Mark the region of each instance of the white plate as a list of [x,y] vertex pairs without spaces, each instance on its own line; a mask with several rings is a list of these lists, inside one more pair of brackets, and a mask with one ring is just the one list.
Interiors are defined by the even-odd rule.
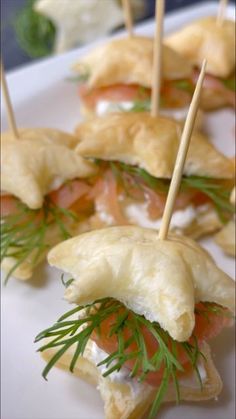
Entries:
[[[96,390],[73,376],[56,369],[52,371],[47,382],[42,379],[41,374],[44,364],[36,350],[33,340],[36,334],[53,323],[59,315],[68,309],[68,305],[62,300],[63,288],[60,279],[60,273],[43,265],[37,272],[33,281],[25,283],[12,279],[2,291],[2,419],[103,419],[103,405]],[[19,126],[46,126],[64,129],[72,132],[80,117],[76,86],[65,81],[69,73],[69,68],[78,56],[94,46],[91,46],[33,64],[12,72],[8,77],[9,85]],[[186,419],[234,419],[234,338],[232,330],[226,330],[221,336],[213,341],[212,346],[215,362],[224,382],[224,388],[219,400],[198,404],[183,404],[177,407],[168,405],[162,408],[160,416],[163,419],[181,418]],[[217,145],[228,155],[234,155],[233,112],[222,111],[206,119],[206,127],[214,136]],[[216,3],[210,2],[168,15],[165,21],[165,30],[170,31],[195,18],[216,13]],[[223,270],[232,275],[234,274],[234,262],[228,258],[208,239],[203,242],[213,255]],[[153,21],[138,26],[137,32],[145,34],[153,34]],[[6,129],[6,118],[3,110],[2,129]],[[234,7],[228,7],[228,15],[234,17]]]

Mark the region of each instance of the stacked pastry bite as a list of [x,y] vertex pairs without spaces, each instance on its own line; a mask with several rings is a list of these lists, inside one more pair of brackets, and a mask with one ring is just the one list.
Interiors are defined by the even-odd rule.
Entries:
[[[108,115],[102,118],[93,118],[79,125],[75,133],[79,142],[75,150],[82,156],[96,163],[99,170],[92,194],[95,201],[95,208],[97,215],[93,218],[94,226],[132,224],[159,229],[170,181],[173,170],[182,130],[181,125],[173,120],[162,117],[154,118],[145,112],[140,114],[134,113],[124,113]],[[233,206],[228,202],[234,179],[234,172],[232,162],[215,149],[213,145],[209,143],[203,135],[195,131],[192,136],[192,140],[186,162],[181,187],[172,221],[172,229],[195,238],[219,229],[223,221],[229,219],[234,210]]]
[[[180,118],[186,117],[186,108],[190,101],[199,72],[198,68],[205,57],[208,62],[208,73],[205,79],[202,97],[200,106],[205,110],[211,110],[225,106],[235,106],[235,45],[235,22],[225,19],[222,25],[218,25],[215,16],[199,20],[190,24],[179,31],[167,37],[163,46],[163,66],[161,100],[163,110],[175,110],[174,114]],[[81,109],[83,114],[87,116],[93,114],[102,115],[108,112],[123,110],[141,111],[150,109],[150,100],[152,81],[153,51],[153,39],[139,36],[133,36],[128,38],[116,39],[97,48],[78,61],[73,67],[80,81],[79,91],[82,105]]]
[[199,68],[204,58],[207,58],[207,74],[205,78],[201,104],[202,108],[206,110],[211,110],[226,106],[235,106],[235,21],[224,19],[220,25],[215,17],[206,17],[193,22],[176,32],[167,37],[165,41],[167,45],[171,47],[195,66],[195,71],[194,76],[196,79],[199,73]]
[[96,167],[91,163],[85,160],[73,151],[77,139],[73,136],[57,130],[47,129],[21,129],[19,138],[14,138],[13,133],[2,133],[1,138],[1,155],[2,159],[1,172],[1,258],[2,266],[7,274],[7,278],[12,274],[16,277],[24,280],[30,278],[36,265],[43,259],[50,248],[58,242],[89,228],[89,218],[93,210],[93,202],[87,198],[91,187],[91,179],[96,172]]
[[[79,89],[82,107],[82,113],[86,116],[96,114],[100,116],[108,112],[133,110],[134,111],[149,110],[152,83],[153,63],[153,39],[139,36],[133,36],[128,38],[116,39],[103,45],[92,51],[87,55],[80,59],[73,67],[74,71],[78,74],[81,81]],[[163,66],[161,97],[162,109],[175,110],[175,115],[184,118],[186,115],[186,107],[189,105],[194,88],[194,85],[191,79],[192,73],[192,66],[184,59],[172,49],[164,45],[162,48]]]
[[70,279],[64,295],[68,302],[77,304],[72,310],[62,316],[57,323],[40,334],[35,340],[46,339],[40,349],[48,363],[43,374],[45,378],[54,365],[70,370],[80,377],[95,385],[98,389],[104,402],[105,414],[106,419],[117,419],[140,418],[151,409],[149,417],[154,417],[162,402],[177,400],[200,401],[216,397],[222,389],[222,382],[213,362],[208,341],[219,333],[223,328],[232,325],[231,314],[234,310],[234,281],[217,268],[211,257],[193,241],[184,237],[169,235],[167,240],[160,240],[156,231],[133,226],[127,227],[114,227],[83,234],[58,245],[49,253],[49,263],[69,274]]

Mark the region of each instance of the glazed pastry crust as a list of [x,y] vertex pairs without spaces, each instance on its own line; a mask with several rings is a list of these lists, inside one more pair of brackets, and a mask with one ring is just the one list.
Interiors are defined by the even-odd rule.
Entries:
[[187,59],[193,64],[201,67],[203,59],[207,59],[207,72],[217,77],[226,78],[232,73],[235,67],[235,22],[230,20],[224,20],[222,25],[218,25],[216,21],[216,17],[207,17],[196,21],[188,25],[176,32],[172,34],[165,39],[165,43]]
[[[150,88],[152,85],[153,42],[151,38],[137,36],[133,36],[128,38],[116,39],[101,46],[92,51],[73,66],[73,68],[76,72],[89,74],[89,78],[87,84],[90,88],[97,88],[117,84],[135,84]],[[178,54],[167,46],[163,46],[163,78],[167,80],[185,79],[190,77],[192,68],[190,64]]]
[[60,244],[50,251],[48,257],[49,264],[69,273],[74,280],[66,290],[65,297],[69,302],[81,305],[92,302],[100,298],[111,297],[119,300],[136,313],[143,315],[149,320],[158,322],[164,330],[168,331],[172,338],[179,341],[185,341],[191,336],[195,322],[194,309],[195,303],[202,301],[215,302],[234,311],[234,281],[218,268],[211,257],[196,243],[188,238],[176,235],[170,235],[167,240],[159,240],[157,231],[133,226],[126,226],[122,227],[111,227],[83,234]]
[[74,152],[76,141],[76,137],[54,129],[22,129],[20,132],[20,139],[14,139],[12,133],[8,132],[1,134],[1,153],[2,157],[1,176],[1,190],[17,197],[31,209],[39,209],[43,204],[44,196],[49,192],[55,182],[59,188],[65,181],[72,179],[88,177],[94,173],[96,169],[93,164],[87,162],[80,156]]
[[[141,419],[148,411],[154,399],[156,393],[156,389],[147,384],[139,384],[140,390],[134,393],[129,384],[123,383],[112,382],[109,377],[104,378],[94,362],[91,351],[91,341],[89,341],[83,357],[79,358],[75,367],[74,374],[93,385],[99,390],[104,403],[105,419]],[[222,382],[212,360],[209,347],[205,342],[201,349],[205,357],[204,366],[206,373],[206,379],[204,382],[202,391],[197,385],[195,389],[188,386],[180,383],[180,397],[182,401],[199,401],[212,399],[218,396],[222,389]],[[72,348],[62,356],[56,365],[60,368],[68,370],[72,357],[73,353]],[[166,402],[176,401],[175,390],[173,384],[170,384],[165,398]],[[43,352],[43,357],[48,362],[55,353],[54,349],[49,349]]]
[[[95,117],[79,125],[75,131],[78,141],[76,151],[84,157],[93,158],[99,158],[105,160],[116,160],[129,164],[138,166],[144,169],[154,176],[164,178],[171,178],[173,171],[180,141],[182,128],[180,123],[170,119],[162,117],[154,118],[147,113],[115,113],[101,118]],[[186,161],[184,171],[184,175],[190,176],[191,175],[203,176],[215,178],[233,178],[234,174],[233,164],[229,159],[216,150],[214,146],[206,140],[204,135],[194,131]]]

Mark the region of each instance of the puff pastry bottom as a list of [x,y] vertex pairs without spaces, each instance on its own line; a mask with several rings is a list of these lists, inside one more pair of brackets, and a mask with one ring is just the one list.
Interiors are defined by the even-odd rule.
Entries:
[[[157,389],[147,384],[138,383],[138,391],[132,391],[132,387],[125,382],[117,382],[113,381],[109,378],[104,378],[99,370],[96,366],[93,359],[91,347],[92,342],[89,341],[85,351],[84,356],[79,358],[75,367],[74,374],[95,386],[99,390],[104,403],[105,419],[140,419],[146,417],[156,394]],[[222,384],[221,379],[213,363],[208,345],[204,343],[201,350],[205,357],[203,365],[206,373],[202,389],[198,386],[192,387],[187,384],[180,384],[180,397],[182,401],[198,401],[211,399],[217,397],[222,388]],[[73,347],[62,356],[56,365],[60,368],[68,370],[73,354]],[[174,385],[170,384],[168,391],[165,398],[165,402],[170,402],[176,400]],[[47,362],[55,353],[55,349],[49,349],[43,352],[43,357]]]
[[223,227],[223,229],[215,235],[215,242],[223,249],[225,253],[233,257],[235,256],[235,233],[236,235],[235,226],[235,220],[230,220],[227,225]]

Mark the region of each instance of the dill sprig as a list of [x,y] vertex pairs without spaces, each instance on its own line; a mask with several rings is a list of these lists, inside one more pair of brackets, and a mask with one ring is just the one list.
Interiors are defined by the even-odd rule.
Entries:
[[15,262],[7,274],[5,279],[5,283],[7,282],[11,275],[24,261],[30,260],[32,265],[36,265],[39,260],[50,247],[51,245],[50,234],[48,234],[48,228],[54,226],[57,228],[59,237],[62,241],[72,236],[71,235],[65,225],[65,219],[78,220],[76,214],[69,210],[54,205],[50,199],[46,197],[43,207],[39,210],[31,210],[24,204],[19,202],[17,207],[18,209],[17,213],[1,217],[1,263],[4,258],[11,257],[15,259]]
[[[175,387],[177,403],[180,398],[180,394],[178,378],[178,372],[185,371],[178,359],[178,350],[183,351],[194,370],[200,386],[202,386],[201,377],[198,368],[199,358],[205,356],[201,353],[196,337],[193,343],[186,342],[182,343],[174,341],[167,332],[163,330],[157,322],[152,323],[143,316],[137,314],[129,310],[120,302],[111,298],[105,298],[94,301],[96,302],[83,306],[78,306],[61,316],[57,322],[51,327],[43,331],[36,337],[35,342],[47,338],[48,342],[37,350],[41,352],[51,348],[56,348],[57,350],[55,354],[48,363],[43,371],[42,375],[46,379],[49,372],[65,352],[74,344],[75,348],[69,368],[73,373],[78,357],[83,356],[88,341],[95,332],[100,337],[101,331],[102,323],[112,316],[108,337],[116,339],[116,348],[114,352],[110,354],[97,364],[98,367],[103,367],[103,376],[107,377],[114,372],[119,372],[122,367],[126,367],[126,362],[132,360],[134,365],[129,374],[131,378],[135,378],[140,382],[145,381],[150,372],[162,371],[163,375],[150,411],[150,418],[154,418],[163,400],[168,387],[169,382],[172,381]],[[155,353],[149,356],[148,348],[142,332],[145,327],[157,343],[157,349]],[[78,315],[76,319],[73,316]]]
[[[206,177],[194,176],[182,176],[180,191],[192,190],[196,190],[204,194],[210,199],[216,210],[222,222],[226,222],[227,218],[225,215],[234,213],[234,207],[230,202],[230,195],[232,187],[231,185],[227,185],[223,180],[219,180]],[[110,162],[110,166],[114,174],[121,183],[122,180],[125,189],[128,189],[125,183],[126,181],[124,175],[126,173],[130,174],[136,182],[137,185],[141,186],[140,180],[148,187],[161,193],[167,194],[169,188],[170,180],[166,179],[157,178],[151,175],[145,170],[136,166],[132,166],[121,162]]]
[[183,90],[187,92],[192,95],[194,91],[195,86],[194,85],[190,80],[177,80],[173,82],[175,87],[180,90]]
[[90,75],[88,71],[84,72],[82,72],[77,74],[73,76],[70,76],[66,78],[67,81],[81,84],[85,83],[89,79]]
[[236,82],[235,75],[232,76],[227,79],[225,79],[221,80],[226,88],[234,92],[236,91]]
[[193,176],[183,176],[181,184],[182,189],[190,188],[198,190],[210,198],[222,222],[228,221],[225,217],[225,213],[234,213],[235,210],[233,205],[230,202],[230,195],[232,187],[227,187],[224,182],[209,178],[205,177]]

